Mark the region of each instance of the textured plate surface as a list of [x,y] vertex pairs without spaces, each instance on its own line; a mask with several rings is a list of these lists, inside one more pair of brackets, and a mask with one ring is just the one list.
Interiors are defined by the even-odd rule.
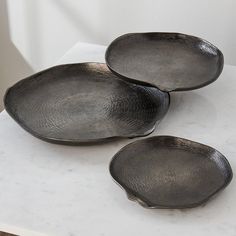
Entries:
[[212,196],[229,184],[232,178],[232,171],[230,165],[225,157],[216,150],[208,146],[188,140],[176,137],[168,136],[156,136],[131,143],[119,151],[114,157],[110,165],[110,172],[115,180],[127,193],[129,199],[138,201],[142,205],[149,208],[187,208],[197,206],[205,202]]
[[220,50],[210,43],[202,39],[192,36],[176,33],[156,33],[134,33],[126,34],[117,38],[111,43],[106,52],[106,61],[109,68],[114,72],[123,77],[123,79],[136,80],[132,82],[141,83],[149,83],[159,88],[164,91],[177,91],[190,90],[202,87],[216,80],[222,71],[224,62],[223,55]]
[[105,64],[99,63],[83,63],[79,64],[60,65],[41,72],[19,82],[12,87],[6,92],[5,99],[5,107],[9,114],[24,128],[32,134],[47,141],[59,143],[69,143],[74,144],[82,142],[98,141],[112,137],[128,137],[143,136],[148,134],[153,131],[156,122],[160,120],[168,110],[169,104],[169,94],[161,91],[155,88],[139,86],[131,84],[119,79],[114,75],[110,71]]

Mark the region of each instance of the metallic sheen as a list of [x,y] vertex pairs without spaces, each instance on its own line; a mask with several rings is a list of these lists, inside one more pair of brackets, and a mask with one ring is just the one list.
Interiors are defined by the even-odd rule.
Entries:
[[219,49],[210,43],[200,38],[178,33],[160,33],[154,32],[152,33],[131,33],[123,35],[114,40],[109,46],[106,52],[106,62],[108,66],[112,71],[126,80],[139,84],[150,84],[164,91],[176,91],[193,90],[208,85],[217,79],[222,72],[224,61],[223,55]]
[[130,137],[143,136],[147,135],[153,131],[156,123],[161,120],[167,111],[169,106],[169,94],[156,88],[135,85],[121,80],[109,70],[105,64],[99,63],[81,63],[56,66],[31,76],[17,83],[6,92],[4,101],[7,112],[26,130],[35,136],[49,142],[69,144],[76,144],[87,142],[101,141],[108,138],[115,137]]
[[157,136],[136,141],[122,148],[113,158],[110,164],[110,172],[115,181],[127,192],[129,199],[137,201],[143,206],[149,208],[188,208],[195,207],[205,202],[214,195],[229,184],[233,175],[230,165],[225,157],[219,152],[213,148],[205,145],[181,138],[169,136]]

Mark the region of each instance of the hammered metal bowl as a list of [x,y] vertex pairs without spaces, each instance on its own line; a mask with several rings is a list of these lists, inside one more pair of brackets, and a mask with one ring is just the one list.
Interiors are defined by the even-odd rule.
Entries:
[[121,80],[110,71],[105,64],[99,63],[81,63],[56,66],[31,76],[17,83],[6,92],[4,101],[6,110],[22,127],[33,135],[48,142],[70,144],[77,144],[85,142],[91,142],[100,141],[114,137],[130,137],[143,136],[147,135],[153,131],[156,123],[161,120],[167,111],[169,106],[169,94],[161,91],[155,88],[139,86]]
[[115,181],[125,190],[129,198],[138,202],[143,206],[149,208],[188,208],[195,207],[205,202],[210,198],[228,185],[232,178],[232,171],[229,163],[225,157],[219,152],[213,148],[205,145],[181,138],[169,136],[157,136],[136,141],[122,148],[113,158],[110,164],[110,172]]
[[207,41],[197,37],[178,33],[164,33],[152,32],[150,33],[131,33],[123,35],[114,40],[109,46],[106,52],[106,63],[111,70],[122,78],[129,81],[140,84],[151,84],[164,91],[178,91],[191,90],[205,86],[216,80],[222,72],[224,61],[223,55],[219,49]]

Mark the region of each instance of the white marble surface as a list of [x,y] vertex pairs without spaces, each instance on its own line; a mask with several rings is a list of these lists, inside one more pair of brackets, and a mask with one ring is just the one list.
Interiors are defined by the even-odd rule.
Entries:
[[[236,236],[236,188],[234,179],[228,187],[215,198],[204,206],[188,210],[152,210],[144,209],[136,203],[127,200],[125,193],[113,182],[108,171],[109,162],[113,155],[122,147],[132,141],[124,139],[99,145],[70,147],[47,143],[37,139],[26,132],[15,123],[4,110],[0,115],[0,222],[6,224],[31,230],[54,236],[92,236],[151,235],[171,236],[175,235],[190,236],[208,235],[217,236]],[[236,168],[236,67],[230,66],[225,66],[223,73],[216,82],[202,89],[186,92],[172,93],[171,109],[152,135],[163,134],[179,136],[207,144],[217,149],[227,157],[234,172]],[[86,44],[76,44],[58,63],[86,61],[104,61],[104,55],[105,47]]]

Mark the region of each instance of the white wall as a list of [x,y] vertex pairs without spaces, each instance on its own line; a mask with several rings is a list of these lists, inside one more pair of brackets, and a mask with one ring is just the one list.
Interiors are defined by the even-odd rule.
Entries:
[[98,43],[105,45],[119,35],[127,32],[144,31],[173,31],[191,34],[202,37],[217,45],[222,50],[225,55],[226,64],[236,64],[236,0],[40,0],[36,1],[30,0],[8,0],[12,40],[27,60],[36,70],[53,64],[60,56],[78,40],[82,41]]
[[[107,45],[113,39],[121,34],[129,32],[150,31],[169,31],[180,32],[195,35],[206,39],[220,48],[224,54],[226,63],[236,65],[236,0],[0,0],[0,2],[7,1],[8,13],[8,23],[10,34],[8,40],[11,38],[14,45],[10,42],[6,43],[11,47],[4,46],[4,55],[8,55],[8,49],[14,47],[22,57],[20,61],[29,66],[28,69],[23,68],[23,72],[17,74],[26,74],[33,70],[34,72],[50,66],[78,41],[83,41]],[[13,75],[11,82],[21,78]],[[11,63],[11,68],[15,67],[15,63]],[[5,78],[9,78],[9,75],[4,74]],[[0,84],[0,88],[5,89],[6,88]],[[1,71],[0,75],[2,79]]]
[[4,0],[0,0],[0,53],[1,51],[0,58],[0,112],[3,108],[3,104],[2,99],[5,92],[6,88],[15,83],[17,79],[23,78],[33,73],[34,71],[24,58],[21,53],[12,42],[10,38],[9,27],[8,15],[7,8],[7,2]]

